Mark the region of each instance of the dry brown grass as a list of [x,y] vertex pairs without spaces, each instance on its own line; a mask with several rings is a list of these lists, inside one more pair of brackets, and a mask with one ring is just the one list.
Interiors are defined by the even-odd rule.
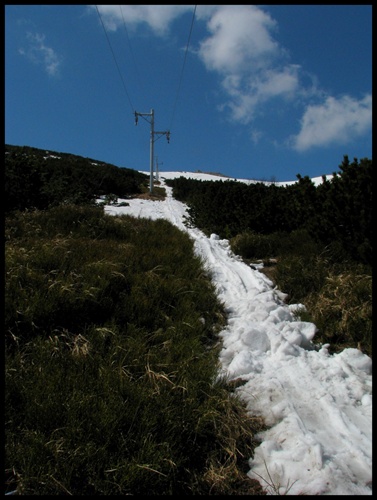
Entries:
[[372,275],[360,274],[353,272],[345,272],[340,274],[327,276],[324,286],[319,293],[309,297],[307,301],[308,310],[312,311],[314,321],[320,329],[323,341],[332,343],[340,348],[349,347],[356,347],[371,356],[372,352]]
[[150,191],[139,194],[132,196],[132,198],[136,198],[149,200],[156,201],[161,201],[165,199],[166,197],[166,192],[165,188],[164,188],[154,185],[153,191],[151,194]]

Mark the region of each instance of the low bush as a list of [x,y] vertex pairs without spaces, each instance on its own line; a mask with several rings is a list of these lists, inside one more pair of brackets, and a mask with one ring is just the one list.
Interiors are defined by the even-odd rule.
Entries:
[[307,254],[306,256],[296,255],[286,256],[278,260],[275,277],[278,288],[288,295],[290,303],[295,303],[302,302],[310,293],[318,293],[324,284],[326,276],[328,272],[328,262],[316,254]]
[[276,243],[270,235],[259,234],[251,231],[246,231],[239,234],[230,240],[231,247],[234,252],[246,259],[260,259],[274,257],[277,253],[278,249]]
[[323,247],[316,242],[305,229],[300,229],[290,232],[284,231],[276,232],[269,234],[263,234],[248,230],[237,235],[230,240],[231,247],[234,252],[246,259],[263,259],[281,257],[294,255],[297,256],[304,256],[319,253]]

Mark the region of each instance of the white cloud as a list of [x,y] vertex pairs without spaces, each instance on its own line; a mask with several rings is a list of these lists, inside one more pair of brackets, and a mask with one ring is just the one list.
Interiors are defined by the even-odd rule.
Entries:
[[255,115],[262,104],[275,98],[291,99],[300,93],[299,80],[299,67],[295,65],[288,65],[279,69],[266,69],[243,77],[233,74],[228,75],[223,79],[222,84],[229,98],[223,107],[228,107],[231,111],[232,119],[240,122],[244,124],[248,124],[255,119]]
[[50,47],[45,44],[45,35],[37,34],[27,33],[27,38],[29,42],[29,45],[27,49],[22,48],[18,50],[20,54],[25,56],[34,63],[43,65],[47,73],[51,76],[58,76],[61,62],[61,59],[56,52]]
[[[198,54],[208,70],[216,71],[221,77],[221,84],[224,91],[225,101],[218,109],[229,109],[232,120],[246,125],[255,121],[258,114],[266,111],[264,105],[277,99],[294,102],[294,107],[307,105],[309,99],[322,99],[323,104],[307,107],[302,119],[300,132],[296,137],[292,137],[286,144],[299,152],[314,146],[325,146],[334,142],[343,143],[367,131],[371,126],[371,95],[359,100],[346,96],[339,98],[325,96],[319,88],[316,77],[304,72],[300,65],[290,63],[287,51],[273,38],[277,25],[270,15],[259,7],[251,5],[224,5],[207,13],[207,29],[210,35],[201,42]],[[259,140],[260,134],[252,135],[252,141]]]
[[259,130],[255,129],[251,131],[250,136],[251,139],[254,145],[257,145],[260,141],[264,135],[264,133]]
[[206,25],[210,35],[200,43],[198,54],[207,69],[218,72],[221,76],[226,101],[219,109],[230,109],[232,120],[247,124],[254,120],[263,103],[275,98],[290,99],[301,92],[299,80],[301,72],[300,66],[289,63],[285,49],[274,39],[273,34],[277,26],[271,16],[260,8],[252,5],[227,5],[217,7],[216,11],[209,12],[210,17]]
[[[108,30],[115,31],[126,22],[127,27],[133,27],[143,23],[148,25],[157,35],[163,35],[167,34],[171,23],[178,17],[186,12],[193,11],[194,6],[186,5],[103,5],[97,6],[104,24]],[[90,8],[96,8],[94,5]]]
[[279,96],[292,96],[298,90],[299,84],[299,75],[298,75],[300,68],[298,65],[287,65],[280,69],[267,69],[263,74],[256,82],[257,94],[263,99],[267,99]]
[[334,143],[343,144],[366,132],[371,128],[372,122],[372,96],[369,94],[362,99],[358,100],[346,95],[337,99],[331,96],[327,97],[324,103],[316,105],[309,105],[306,110],[301,120],[301,130],[297,135],[290,138],[290,143],[294,149],[301,152],[309,149],[313,147],[323,146],[327,146]]
[[211,35],[200,44],[199,55],[208,69],[215,70],[227,74],[236,72],[243,73],[251,70],[251,65],[254,69],[265,65],[268,60],[278,52],[278,44],[271,38],[269,31],[276,25],[271,17],[255,6],[239,5],[219,6],[207,23],[207,28]]

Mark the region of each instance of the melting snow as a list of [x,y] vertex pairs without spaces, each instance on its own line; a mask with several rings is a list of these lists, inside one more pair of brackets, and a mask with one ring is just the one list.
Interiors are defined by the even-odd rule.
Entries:
[[[327,345],[315,345],[316,328],[314,324],[297,320],[295,310],[305,306],[284,304],[285,297],[264,274],[246,264],[231,251],[229,242],[213,234],[208,238],[197,228],[187,228],[183,223],[188,207],[172,198],[172,189],[166,186],[167,196],[164,201],[152,201],[143,199],[127,199],[128,206],[118,207],[107,205],[104,210],[111,214],[130,214],[137,217],[164,218],[191,235],[194,241],[196,253],[202,257],[216,287],[219,298],[225,305],[228,316],[227,327],[220,333],[223,345],[220,357],[222,369],[233,379],[241,378],[245,383],[236,389],[251,414],[262,416],[270,428],[259,435],[260,445],[256,448],[254,457],[249,460],[249,476],[258,479],[270,494],[311,495],[372,495],[372,360],[359,350],[350,348],[330,356]],[[164,173],[160,177],[172,178],[184,174],[193,178],[217,180],[219,178],[206,174]]]

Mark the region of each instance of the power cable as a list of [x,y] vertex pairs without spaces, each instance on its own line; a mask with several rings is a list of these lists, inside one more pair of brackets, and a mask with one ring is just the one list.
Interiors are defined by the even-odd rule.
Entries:
[[197,5],[195,5],[194,8],[191,24],[187,43],[184,58],[179,81],[178,87],[174,104],[173,109],[169,130],[171,130],[175,114],[176,108],[177,103],[181,87],[184,72],[187,56],[189,46],[193,27]]
[[103,22],[97,5],[96,4],[96,9],[100,20],[107,40],[116,66],[120,77],[130,105],[132,112],[133,114],[135,110],[133,106],[124,80],[120,70],[112,47],[105,27]]
[[[190,42],[194,23],[197,5],[196,6],[195,4],[193,13],[190,27],[189,34],[186,46],[184,58],[181,70],[179,82],[175,99],[173,107],[173,110],[170,123],[170,126],[168,130],[171,132],[175,115],[178,99],[180,93],[182,81],[186,63],[187,55]],[[165,144],[164,150],[164,154],[165,154],[167,145]]]
[[143,95],[145,95],[145,91],[143,85],[138,69],[135,58],[128,32],[128,31],[123,13],[122,6],[123,5],[119,5],[122,18],[124,27],[126,34],[129,47],[132,58],[135,71],[140,87],[142,90]]

